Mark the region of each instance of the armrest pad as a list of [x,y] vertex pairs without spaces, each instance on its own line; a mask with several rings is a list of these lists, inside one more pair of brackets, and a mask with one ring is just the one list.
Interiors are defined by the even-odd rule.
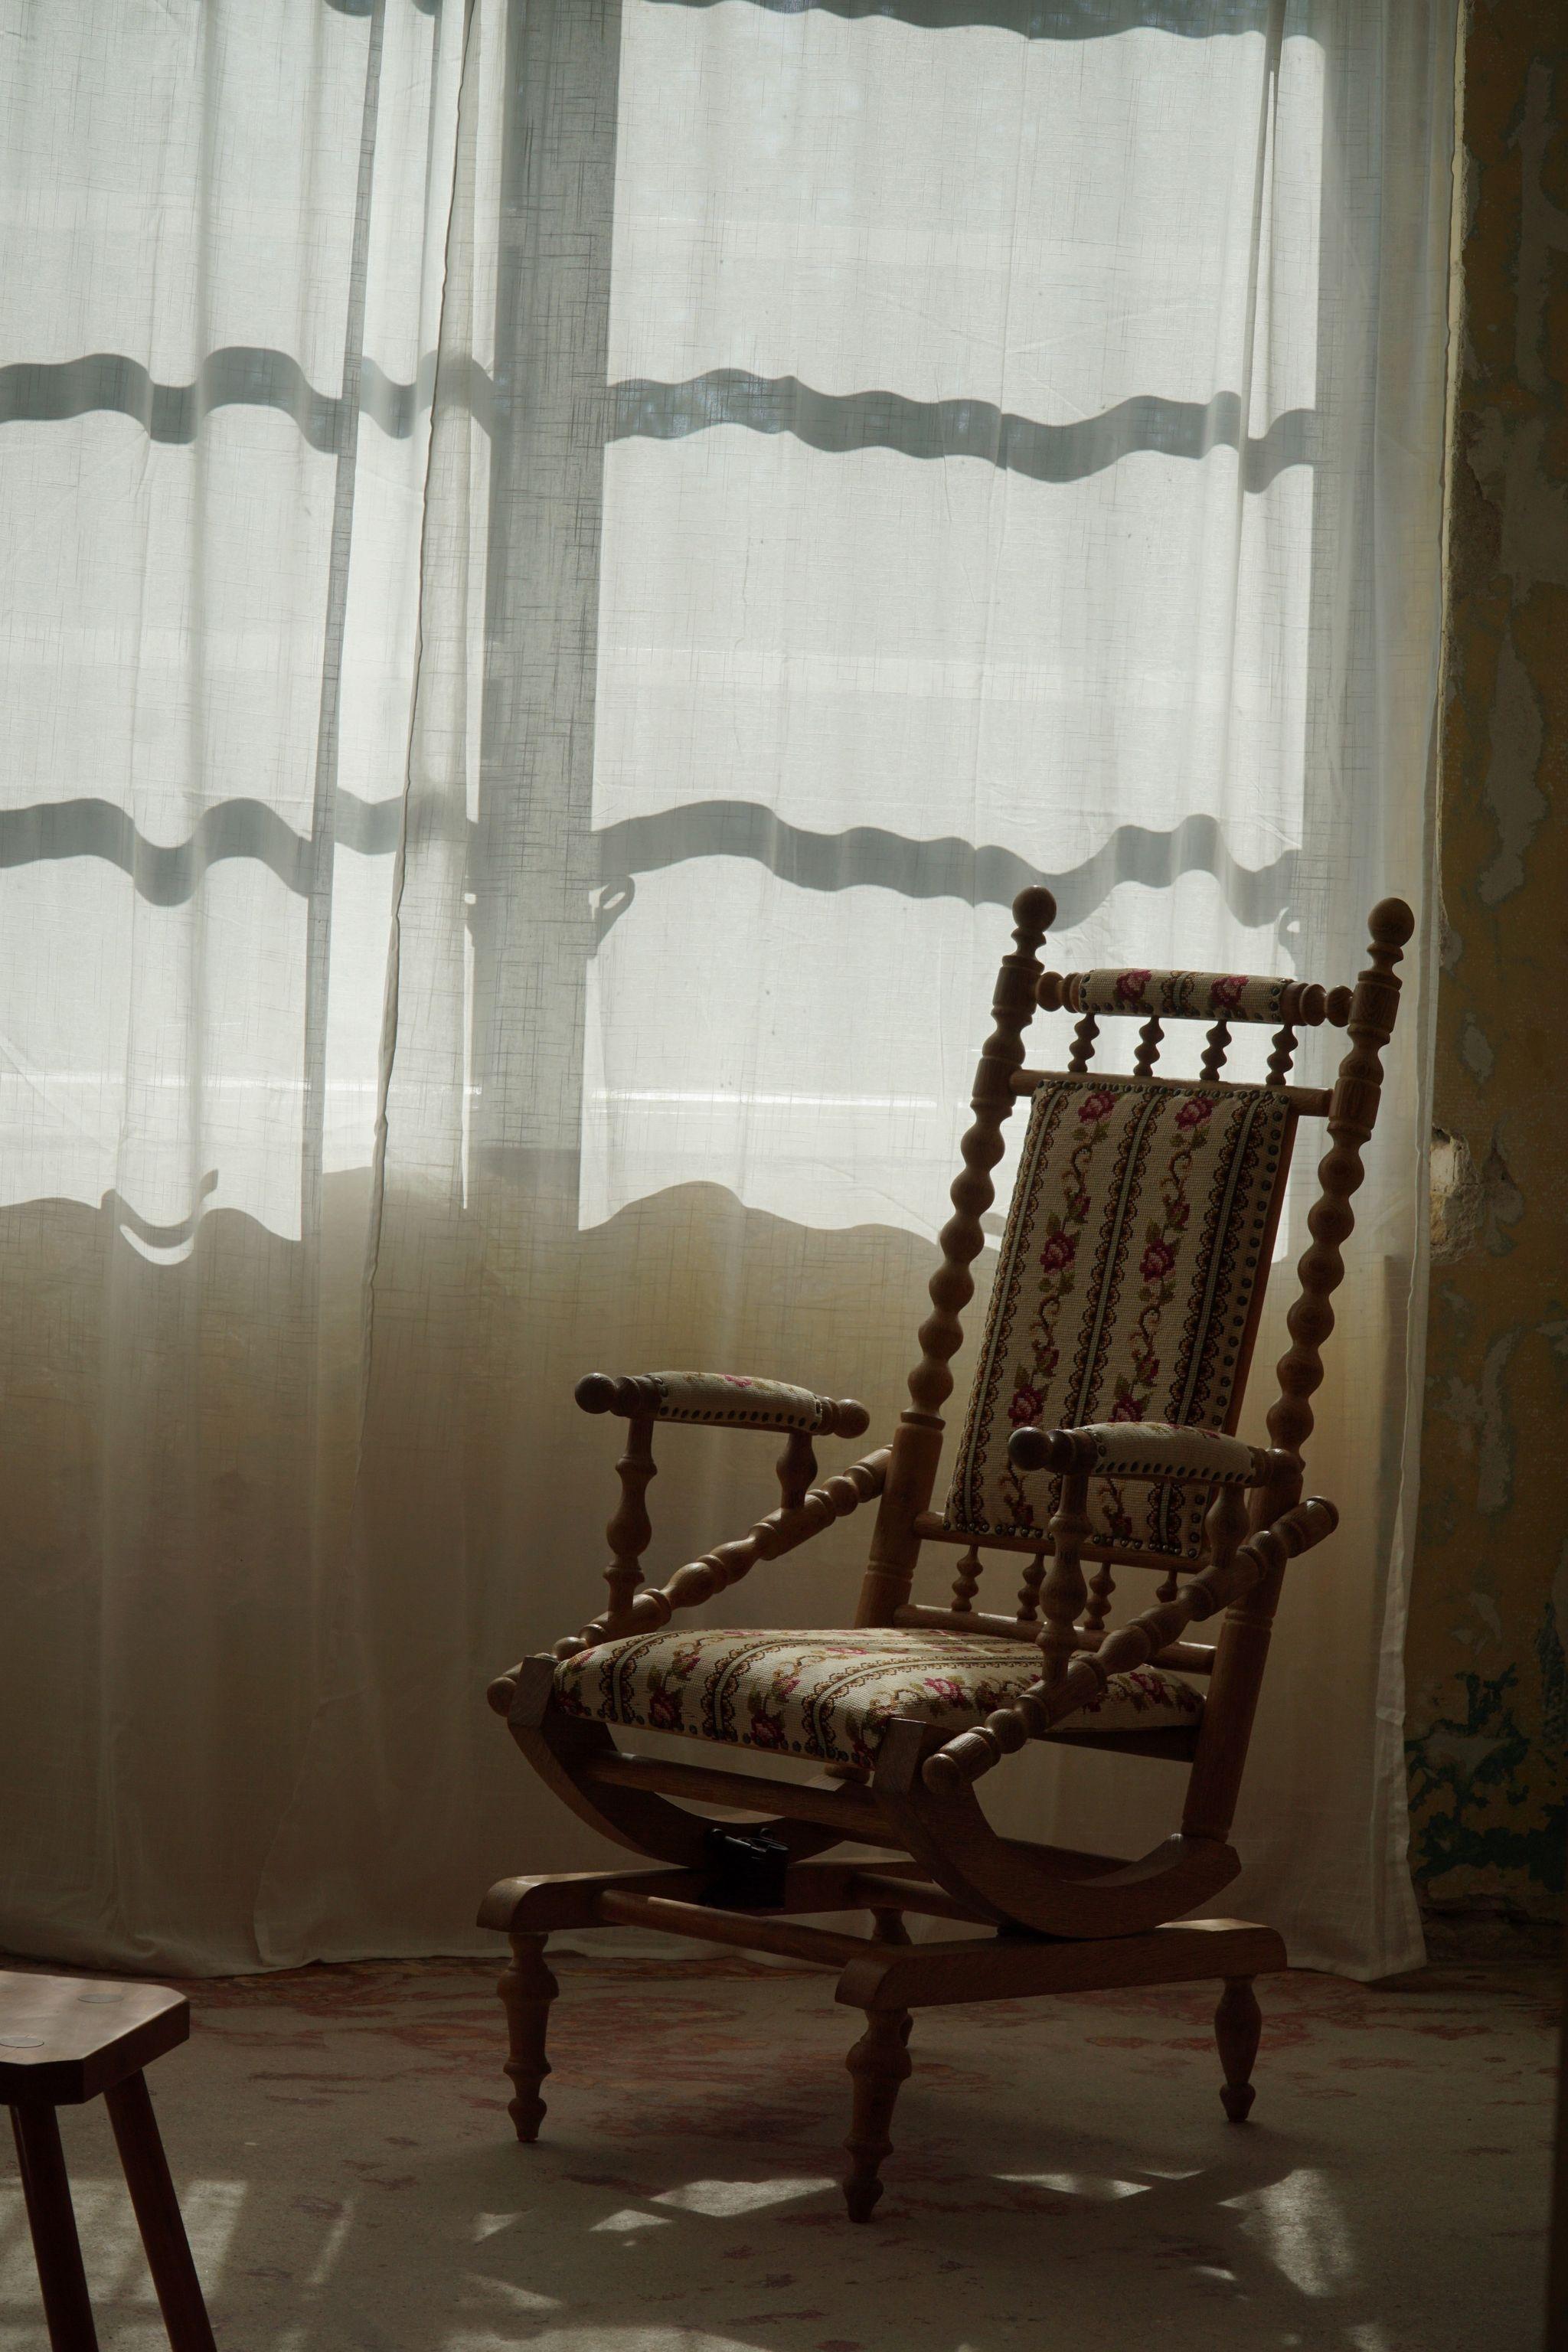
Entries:
[[1250,1486],[1269,1483],[1286,1465],[1286,1457],[1251,1446],[1239,1439],[1204,1429],[1152,1422],[1120,1422],[1047,1432],[1033,1428],[1016,1430],[1008,1444],[1009,1461],[1019,1471],[1079,1472],[1151,1483],[1168,1478],[1200,1479],[1205,1483]]
[[833,1400],[781,1381],[679,1370],[633,1376],[587,1375],[574,1391],[579,1407],[591,1413],[613,1412],[627,1418],[649,1416],[658,1421],[850,1437],[861,1435],[870,1424],[868,1410],[853,1399]]

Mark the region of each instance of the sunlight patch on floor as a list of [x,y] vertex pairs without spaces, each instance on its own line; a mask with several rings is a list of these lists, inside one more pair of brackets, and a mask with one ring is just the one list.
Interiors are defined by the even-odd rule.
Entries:
[[1036,2187],[1092,2201],[1110,2202],[1148,2193],[1151,2183],[1082,2173],[995,2174],[996,2179],[1005,2184]]
[[1355,2269],[1351,2233],[1344,2214],[1324,2173],[1313,2168],[1298,2168],[1276,2181],[1224,2200],[1228,2206],[1244,2213],[1243,2232],[1260,2245],[1276,2268],[1302,2294],[1318,2300],[1341,2294],[1354,2284]]
[[830,2176],[765,2180],[700,2179],[650,2198],[651,2203],[712,2218],[721,2218],[745,2213],[837,2188],[837,2182]]
[[[72,2200],[89,2289],[93,2297],[158,2308],[141,2239],[124,2184],[117,2179],[72,2179]],[[198,2251],[203,2285],[209,2296],[221,2283],[225,2263],[247,2194],[247,2182],[208,2179],[184,2184],[179,2193],[190,2242]],[[37,2279],[19,2183],[0,2191],[0,2302],[35,2311],[37,2306]]]
[[[552,2328],[528,2338],[529,2352],[764,2352],[755,2340],[714,2336],[700,2330],[654,2326],[608,2327],[593,2323],[580,2327]],[[519,2352],[516,2336],[465,2330],[447,2336],[440,2352]]]

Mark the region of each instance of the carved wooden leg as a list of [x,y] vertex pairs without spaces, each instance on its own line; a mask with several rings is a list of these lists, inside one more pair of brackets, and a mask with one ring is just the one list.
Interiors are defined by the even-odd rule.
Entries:
[[[875,1942],[904,1947],[911,1944],[901,1910],[895,1907],[875,1907],[872,1912],[872,1938]],[[900,2030],[901,2038],[907,2044],[912,2027],[912,2016],[905,2011]]]
[[843,2184],[849,2218],[858,2222],[868,2221],[883,2190],[879,2169],[892,2147],[888,2130],[900,2088],[913,2069],[906,2046],[912,2021],[907,2010],[868,2011],[866,2032],[850,2051],[847,2062],[854,2084],[852,2128],[845,2145],[851,2162]]
[[1261,2014],[1250,1978],[1226,1979],[1215,2013],[1215,2022],[1216,2043],[1226,2079],[1219,2095],[1230,2122],[1239,2124],[1247,2119],[1256,2094],[1249,2079],[1259,2043]]
[[498,1980],[498,1989],[508,2021],[509,2053],[504,2070],[515,2087],[508,2107],[520,2141],[534,2143],[547,2106],[539,2093],[543,2079],[551,2071],[545,2050],[549,2009],[559,1990],[558,1981],[544,1961],[545,1934],[528,1932],[510,1935],[512,1961]]

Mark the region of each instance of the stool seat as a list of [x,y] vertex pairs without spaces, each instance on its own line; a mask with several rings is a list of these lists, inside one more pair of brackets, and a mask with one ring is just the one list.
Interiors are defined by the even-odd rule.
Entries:
[[0,2101],[8,2105],[36,2099],[58,2105],[85,2103],[189,2038],[189,2008],[184,1996],[158,1986],[17,1972],[0,1972]]

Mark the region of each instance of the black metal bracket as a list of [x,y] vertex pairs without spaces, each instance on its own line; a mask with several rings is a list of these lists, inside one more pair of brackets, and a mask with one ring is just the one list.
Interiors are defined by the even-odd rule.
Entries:
[[711,1907],[743,1910],[763,1910],[782,1907],[785,1900],[789,1849],[780,1839],[711,1823],[705,1833],[705,1843],[711,1875],[698,1902]]

